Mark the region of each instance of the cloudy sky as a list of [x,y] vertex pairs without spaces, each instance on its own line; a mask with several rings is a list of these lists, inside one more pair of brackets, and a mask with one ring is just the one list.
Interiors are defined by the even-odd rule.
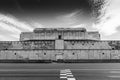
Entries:
[[73,28],[84,27],[88,30],[99,31],[102,37],[102,40],[120,40],[120,0],[0,0],[0,40],[19,40],[19,34],[24,31],[31,31],[35,28],[39,28],[43,27],[48,28]]

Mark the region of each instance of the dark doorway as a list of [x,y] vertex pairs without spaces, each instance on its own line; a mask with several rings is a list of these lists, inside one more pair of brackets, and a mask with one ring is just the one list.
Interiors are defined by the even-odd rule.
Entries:
[[60,35],[58,35],[58,39],[62,39],[62,36]]

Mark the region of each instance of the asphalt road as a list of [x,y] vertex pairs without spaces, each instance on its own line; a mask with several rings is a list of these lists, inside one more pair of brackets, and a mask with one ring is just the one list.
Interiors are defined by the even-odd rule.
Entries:
[[14,64],[16,63],[0,63],[0,80],[120,80],[120,63],[83,63],[75,64],[77,63],[69,64],[59,64],[55,63],[51,64],[35,64],[31,63],[33,64],[27,63],[29,64],[24,63],[18,64],[20,63]]

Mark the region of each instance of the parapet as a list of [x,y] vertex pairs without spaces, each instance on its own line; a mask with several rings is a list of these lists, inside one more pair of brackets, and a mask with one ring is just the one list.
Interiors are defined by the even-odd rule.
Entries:
[[84,28],[36,28],[32,31],[35,33],[43,32],[52,31],[59,31],[63,32],[68,31],[77,31],[86,32],[86,29]]

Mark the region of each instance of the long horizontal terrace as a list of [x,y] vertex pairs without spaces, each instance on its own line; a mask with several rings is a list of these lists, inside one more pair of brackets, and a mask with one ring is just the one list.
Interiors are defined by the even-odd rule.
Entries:
[[[34,50],[38,49],[47,50],[52,49],[50,50],[55,50],[55,41],[53,40],[43,40],[45,41],[41,40],[36,40],[38,41],[0,41],[0,49],[3,50],[18,49],[25,50],[23,49],[28,50],[32,50],[36,49]],[[63,45],[65,50],[70,49],[107,49],[116,50],[120,50],[120,41],[100,41],[90,40],[92,41],[88,40],[70,40],[68,41],[64,41],[64,45]]]

